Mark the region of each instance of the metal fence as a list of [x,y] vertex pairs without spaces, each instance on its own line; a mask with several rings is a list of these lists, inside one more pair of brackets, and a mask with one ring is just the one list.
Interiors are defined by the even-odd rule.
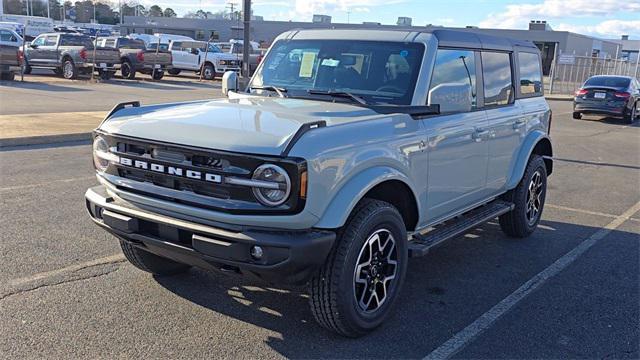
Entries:
[[562,57],[555,61],[552,67],[549,82],[549,94],[572,94],[590,77],[596,75],[622,75],[627,76],[640,77],[640,69],[638,59],[632,61],[620,59],[602,58],[579,56]]

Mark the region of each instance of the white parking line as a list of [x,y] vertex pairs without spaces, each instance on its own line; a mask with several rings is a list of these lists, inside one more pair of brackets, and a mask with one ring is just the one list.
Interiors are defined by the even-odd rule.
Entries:
[[637,212],[640,211],[640,202],[638,202],[604,227],[596,232],[577,246],[548,267],[536,275],[521,286],[516,290],[451,338],[429,354],[423,359],[443,359],[451,357],[468,345],[471,341],[491,326],[503,315],[515,306],[522,300],[548,281],[550,279],[565,269],[600,240],[607,236],[609,233],[621,225]]
[[0,188],[0,191],[10,191],[40,187],[52,184],[53,183],[65,183],[95,179],[95,176],[89,176],[87,177],[81,177],[65,179],[56,180],[52,180],[45,183],[42,183],[23,185],[4,187]]
[[559,205],[549,204],[545,204],[545,208],[546,207],[562,210],[586,214],[599,216],[612,218],[616,218],[618,216],[617,215],[599,212],[592,211],[581,209],[573,208]]

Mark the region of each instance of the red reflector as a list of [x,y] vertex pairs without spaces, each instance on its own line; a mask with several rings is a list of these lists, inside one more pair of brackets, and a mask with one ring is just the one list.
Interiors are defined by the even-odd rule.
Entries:
[[628,98],[632,95],[630,93],[626,92],[617,92],[613,95],[616,97],[621,98]]
[[138,60],[139,61],[143,62],[144,60],[144,54],[141,50],[140,52],[138,52],[136,56]]
[[87,53],[86,49],[83,48],[80,52],[79,54],[82,59],[85,60],[87,59]]
[[580,89],[576,91],[575,95],[577,96],[586,95],[588,92],[588,90],[584,89]]

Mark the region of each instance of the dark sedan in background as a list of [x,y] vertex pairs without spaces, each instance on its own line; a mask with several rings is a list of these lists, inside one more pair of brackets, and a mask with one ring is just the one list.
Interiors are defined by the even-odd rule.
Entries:
[[623,76],[601,75],[588,78],[581,88],[575,92],[573,119],[580,119],[583,114],[597,114],[610,116],[621,117],[632,124],[640,115],[640,82],[636,79],[632,77]]

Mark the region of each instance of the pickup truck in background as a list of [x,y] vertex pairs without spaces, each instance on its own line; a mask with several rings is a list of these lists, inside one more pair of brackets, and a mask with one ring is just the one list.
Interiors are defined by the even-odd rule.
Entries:
[[105,48],[116,49],[119,51],[122,78],[134,80],[137,72],[151,75],[154,80],[160,80],[164,75],[164,71],[170,69],[172,64],[172,57],[170,53],[161,49],[159,51],[148,49],[144,41],[125,37],[108,37],[98,38],[98,45]]
[[12,46],[0,44],[0,80],[13,80],[15,77],[15,73],[19,72],[21,63],[22,53],[20,48],[16,46]]
[[210,80],[214,79],[216,75],[221,75],[227,71],[240,71],[242,61],[234,55],[225,53],[212,43],[208,43],[208,50],[204,50],[207,48],[207,43],[200,41],[187,41],[177,40],[170,43],[169,47],[173,60],[173,68],[168,72],[173,75],[178,75],[182,70],[199,72],[202,71],[202,75],[204,79]]
[[[234,55],[236,59],[243,61],[243,40],[238,40],[232,39],[228,42],[216,43],[214,44],[224,52]],[[266,49],[260,49],[258,43],[250,41],[250,45],[249,64],[250,74],[253,74],[264,56]]]
[[[52,69],[56,74],[61,75],[68,79],[75,79],[80,74],[86,74],[95,69],[103,80],[111,79],[120,62],[120,54],[116,49],[97,47],[94,52],[94,45],[92,40],[89,36],[66,33],[46,33],[38,36],[25,48],[24,74],[29,74],[33,68],[43,68]],[[94,53],[95,55],[95,67],[94,64]]]

